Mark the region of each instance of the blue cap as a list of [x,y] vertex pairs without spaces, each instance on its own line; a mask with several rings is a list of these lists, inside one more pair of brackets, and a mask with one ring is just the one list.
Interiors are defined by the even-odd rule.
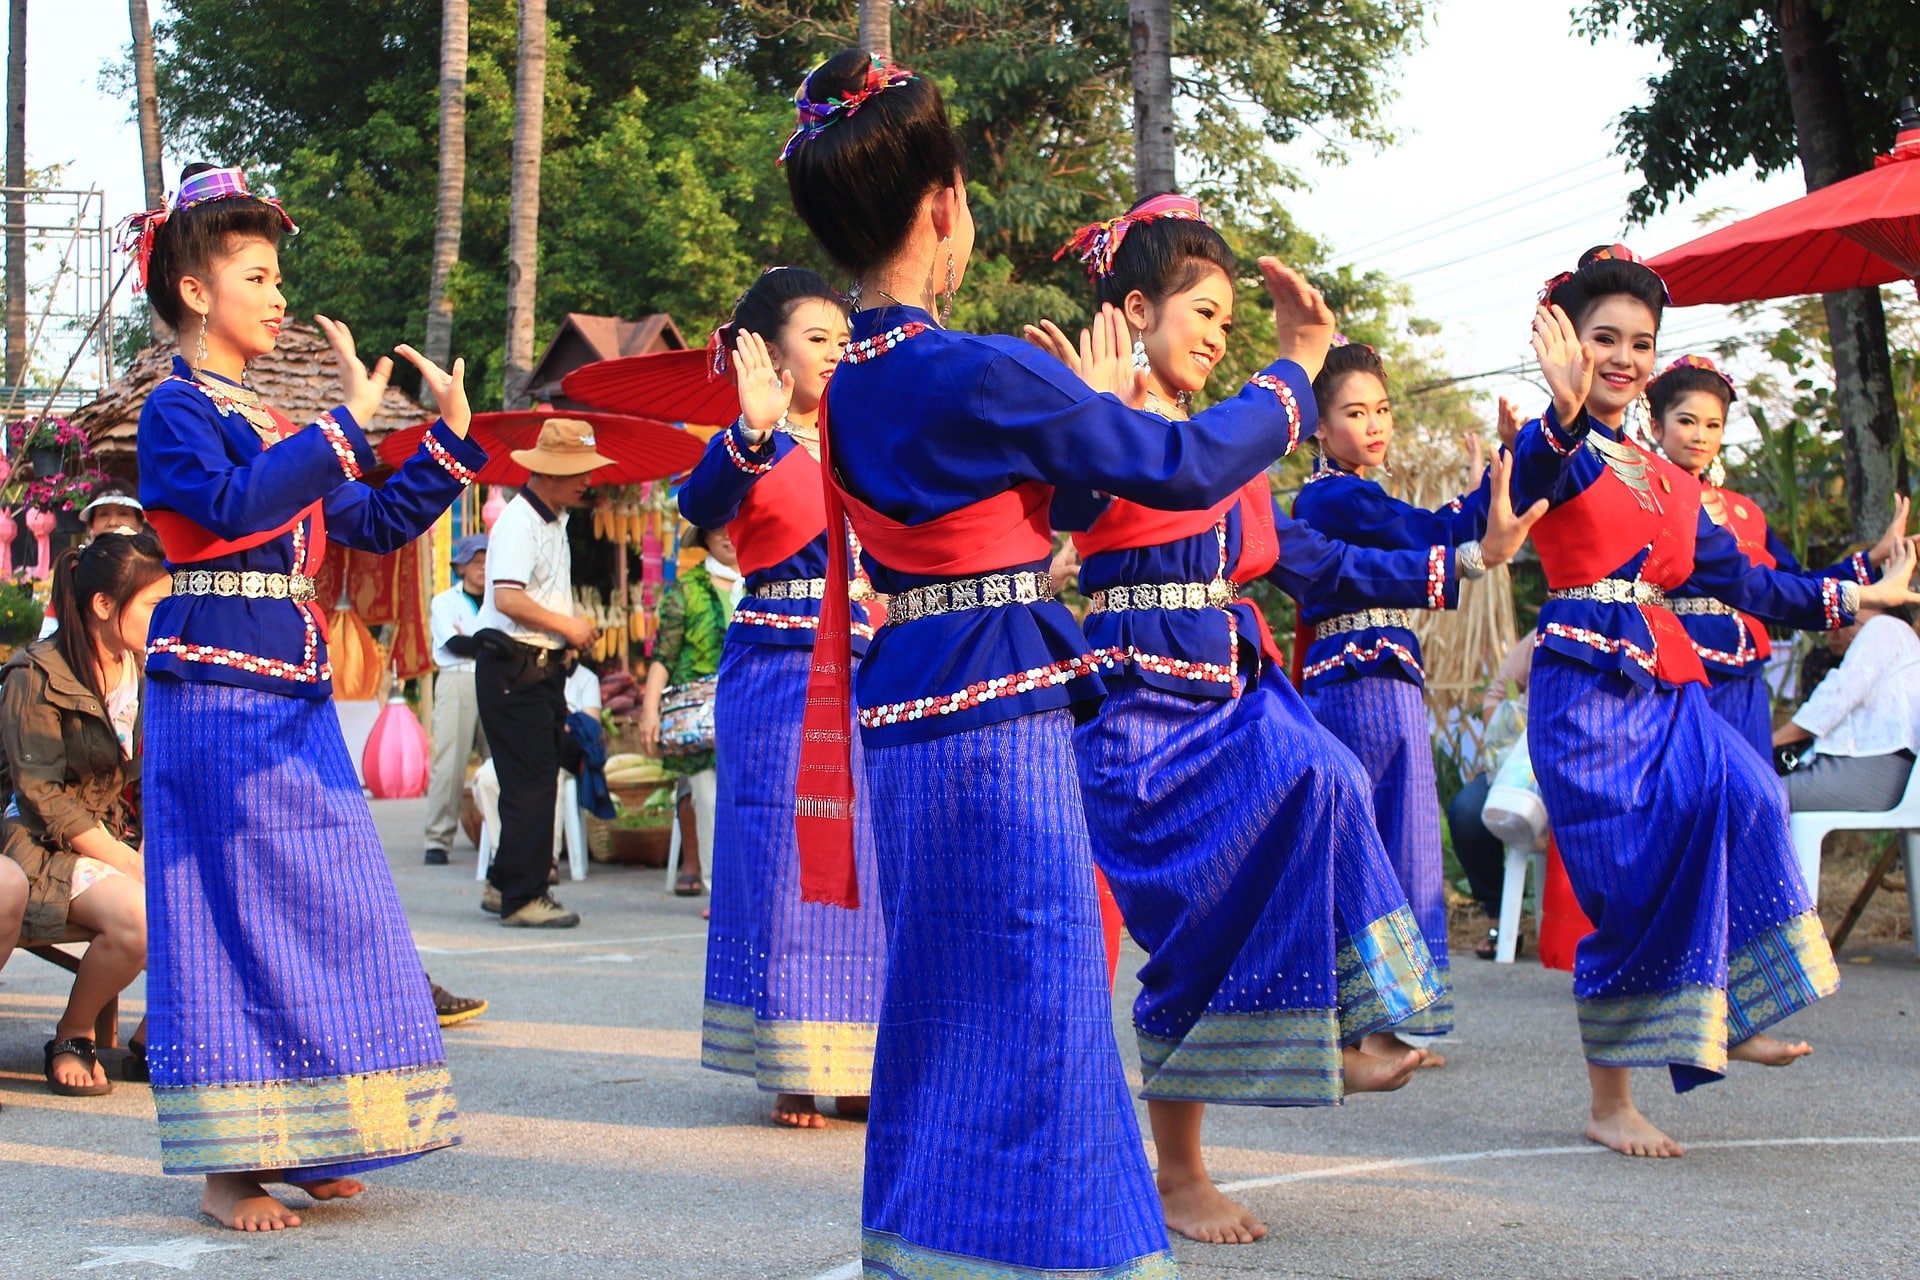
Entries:
[[474,533],[461,538],[454,546],[451,557],[451,564],[456,567],[462,566],[468,562],[476,555],[487,551],[488,537],[486,533]]

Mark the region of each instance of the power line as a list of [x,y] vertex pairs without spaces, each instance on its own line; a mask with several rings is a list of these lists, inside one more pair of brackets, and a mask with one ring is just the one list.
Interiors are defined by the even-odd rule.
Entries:
[[[1350,262],[1363,254],[1374,252],[1391,243],[1411,237],[1416,240],[1423,235],[1441,236],[1455,234],[1502,214],[1476,219],[1459,227],[1447,228],[1447,224],[1465,215],[1523,196],[1523,204],[1538,199],[1548,199],[1602,181],[1600,176],[1584,180],[1560,191],[1543,193],[1541,187],[1606,161],[1609,157],[1600,157],[1543,179],[1535,179],[1520,187],[1485,199],[1351,248],[1339,250],[1334,256]],[[1397,246],[1385,252],[1396,252],[1406,246]]]

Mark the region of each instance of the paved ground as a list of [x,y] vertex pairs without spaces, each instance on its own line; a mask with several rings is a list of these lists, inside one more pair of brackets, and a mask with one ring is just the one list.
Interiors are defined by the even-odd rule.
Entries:
[[[306,1210],[306,1226],[270,1237],[238,1238],[197,1217],[197,1185],[159,1174],[149,1093],[124,1083],[106,1100],[55,1100],[39,1081],[40,1048],[64,993],[61,973],[31,957],[17,956],[0,979],[0,1280],[34,1280],[100,1268],[110,1275],[366,1280],[395,1276],[824,1280],[855,1275],[862,1129],[844,1122],[823,1133],[784,1133],[764,1123],[765,1102],[741,1081],[698,1069],[697,1027],[703,946],[699,904],[666,895],[661,873],[597,867],[584,884],[560,890],[587,922],[569,935],[505,932],[478,911],[471,865],[419,866],[420,805],[395,801],[375,806],[429,971],[454,990],[491,997],[492,1014],[447,1036],[467,1129],[466,1145],[383,1174],[357,1203]],[[1650,1072],[1639,1080],[1643,1103],[1693,1150],[1683,1161],[1628,1161],[1578,1141],[1584,1086],[1565,974],[1467,961],[1457,975],[1462,1022],[1445,1070],[1427,1073],[1405,1092],[1317,1112],[1219,1111],[1209,1123],[1213,1167],[1275,1228],[1271,1239],[1253,1247],[1176,1246],[1186,1280],[1274,1277],[1920,1276],[1920,967],[1904,947],[1882,946],[1843,966],[1849,989],[1789,1028],[1820,1046],[1813,1060],[1781,1073],[1752,1068],[1679,1100]]]

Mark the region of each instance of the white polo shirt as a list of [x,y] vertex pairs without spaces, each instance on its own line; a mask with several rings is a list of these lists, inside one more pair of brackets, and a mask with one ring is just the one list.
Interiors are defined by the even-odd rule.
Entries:
[[489,533],[486,589],[476,629],[495,628],[523,643],[549,649],[565,648],[565,638],[556,633],[528,628],[500,613],[495,603],[496,585],[522,588],[535,603],[560,615],[574,615],[566,512],[553,512],[524,486],[502,513]]
[[456,585],[432,598],[429,613],[429,625],[433,662],[442,671],[472,671],[476,665],[472,658],[459,658],[446,648],[447,641],[455,635],[470,635],[480,628],[479,617],[480,606],[462,585]]

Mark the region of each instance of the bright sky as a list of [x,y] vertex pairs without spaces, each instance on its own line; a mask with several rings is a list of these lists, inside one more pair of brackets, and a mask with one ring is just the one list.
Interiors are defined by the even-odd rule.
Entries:
[[[1615,38],[1595,47],[1572,33],[1567,0],[1438,0],[1426,46],[1403,64],[1389,117],[1403,141],[1380,155],[1359,153],[1345,167],[1320,167],[1305,145],[1289,158],[1309,174],[1314,186],[1292,202],[1298,219],[1356,265],[1386,269],[1413,286],[1417,313],[1441,323],[1448,360],[1459,375],[1509,369],[1529,359],[1524,334],[1539,285],[1590,245],[1623,238],[1640,253],[1655,254],[1703,233],[1695,220],[1707,209],[1749,214],[1804,193],[1797,171],[1759,182],[1748,175],[1714,180],[1699,195],[1640,229],[1625,226],[1625,198],[1636,182],[1612,153],[1614,116],[1645,96],[1644,81],[1658,67],[1658,54]],[[67,163],[68,184],[103,188],[113,217],[141,203],[140,157],[129,104],[98,89],[100,67],[121,57],[130,38],[124,0],[64,0],[30,10],[28,139],[31,164]],[[1662,362],[1735,330],[1720,307],[1671,312],[1662,341]],[[1513,395],[1532,408],[1540,393],[1513,374],[1473,382],[1475,390]],[[169,156],[166,168],[170,186],[183,157]],[[1547,86],[1576,86],[1577,92],[1547,93]]]

